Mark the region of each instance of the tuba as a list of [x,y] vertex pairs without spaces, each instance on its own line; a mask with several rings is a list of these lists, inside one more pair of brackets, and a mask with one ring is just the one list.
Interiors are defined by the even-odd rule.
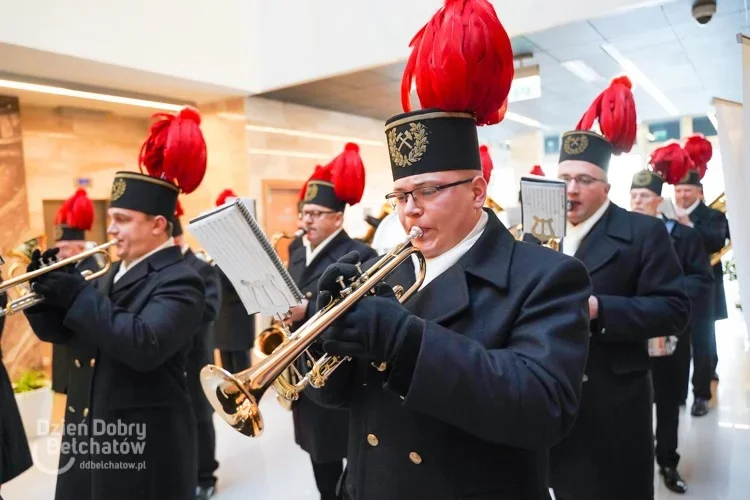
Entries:
[[18,286],[27,285],[26,289],[19,298],[9,302],[5,309],[0,310],[0,317],[13,315],[18,312],[43,302],[44,297],[37,293],[32,291],[28,285],[32,280],[44,274],[82,261],[93,256],[101,255],[105,263],[102,269],[96,272],[85,271],[81,273],[88,282],[107,273],[111,266],[111,258],[108,252],[109,248],[117,243],[117,240],[112,240],[107,243],[87,250],[76,255],[42,267],[36,271],[28,272],[4,281],[0,283],[0,294]]
[[[266,357],[254,366],[236,374],[232,374],[214,365],[209,365],[203,368],[200,376],[203,389],[211,405],[220,416],[235,429],[244,435],[256,437],[262,434],[264,426],[258,403],[269,387],[273,387],[279,395],[285,399],[295,401],[306,387],[320,388],[324,386],[327,379],[342,363],[351,359],[324,354],[316,360],[308,349],[323,332],[362,298],[372,292],[373,288],[413,255],[419,260],[419,275],[415,282],[405,293],[401,286],[393,287],[398,300],[402,303],[418,290],[425,278],[426,262],[422,253],[415,247],[409,245],[411,240],[422,236],[422,229],[413,226],[409,235],[404,241],[382,257],[368,271],[361,271],[358,277],[349,283],[345,283],[343,277],[338,278],[342,289],[337,297],[333,297],[330,303],[318,312],[292,334],[282,327],[284,338],[282,343]],[[310,370],[304,375],[298,373],[295,363],[302,356],[308,357]],[[298,381],[291,381],[282,375],[289,368],[298,375]]]
[[[711,266],[713,266],[720,263],[723,256],[727,253],[732,249],[731,239],[722,249],[714,253],[710,256]],[[724,191],[723,193],[716,198],[709,206],[711,208],[722,212],[726,214],[726,195]]]

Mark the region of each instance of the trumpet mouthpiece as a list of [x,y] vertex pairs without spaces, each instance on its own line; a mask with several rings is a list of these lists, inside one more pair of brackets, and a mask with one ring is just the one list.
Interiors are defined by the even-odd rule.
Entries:
[[297,230],[294,235],[296,237],[301,237],[305,235],[307,231],[305,228],[301,228]]
[[420,227],[416,226],[413,226],[410,231],[409,236],[410,239],[417,239],[422,237],[423,235],[423,231]]

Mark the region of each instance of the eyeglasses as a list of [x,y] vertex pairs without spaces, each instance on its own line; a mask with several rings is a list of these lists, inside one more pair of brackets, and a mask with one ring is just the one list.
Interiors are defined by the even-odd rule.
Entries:
[[304,218],[308,216],[312,218],[313,219],[317,219],[321,217],[322,215],[327,214],[332,214],[337,212],[331,211],[322,211],[314,210],[307,211],[309,210],[303,210],[300,214],[300,218],[304,219]]
[[571,178],[571,177],[566,175],[562,175],[558,177],[559,180],[563,180],[568,183],[573,179],[577,184],[585,186],[589,186],[597,182],[607,183],[605,179],[596,178],[585,174],[583,174]]
[[390,193],[385,196],[386,199],[394,209],[399,205],[406,203],[410,194],[416,204],[421,200],[423,201],[428,200],[436,196],[440,190],[468,183],[473,181],[473,177],[465,180],[442,185],[422,187],[409,191],[399,191]]

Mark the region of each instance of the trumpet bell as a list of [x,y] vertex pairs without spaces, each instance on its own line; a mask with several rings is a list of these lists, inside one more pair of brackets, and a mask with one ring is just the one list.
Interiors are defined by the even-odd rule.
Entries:
[[236,377],[227,371],[215,365],[207,365],[201,371],[200,377],[203,390],[213,408],[220,408],[224,411],[218,412],[224,420],[239,432],[247,436],[256,437],[262,434],[264,426],[263,419],[258,405],[262,392],[256,396],[246,389]]

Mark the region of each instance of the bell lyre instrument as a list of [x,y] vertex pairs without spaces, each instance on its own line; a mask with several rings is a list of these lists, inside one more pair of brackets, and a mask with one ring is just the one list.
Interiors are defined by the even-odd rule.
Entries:
[[[208,365],[202,369],[200,378],[206,396],[217,413],[236,430],[248,436],[256,437],[262,434],[264,426],[258,402],[270,386],[281,396],[294,401],[306,387],[320,388],[324,386],[327,379],[342,363],[351,359],[323,354],[316,360],[308,348],[333,323],[366,295],[373,293],[373,289],[401,264],[413,256],[418,259],[418,275],[414,284],[406,292],[399,284],[393,288],[401,304],[418,290],[425,278],[426,262],[422,252],[408,243],[424,234],[420,228],[413,226],[406,239],[382,257],[371,267],[363,272],[358,264],[359,276],[346,284],[341,276],[338,281],[342,285],[338,298],[334,296],[329,304],[315,314],[303,325],[293,333],[289,333],[283,323],[278,326],[286,333],[283,342],[254,366],[236,374],[232,374],[214,365]],[[307,355],[311,362],[309,371],[303,375],[297,371],[299,378],[294,384],[282,375],[290,367],[296,372],[295,362],[303,355]]]
[[[106,243],[82,252],[78,254],[41,267],[40,269],[22,274],[4,281],[0,283],[0,294],[29,282],[46,273],[75,264],[95,255],[101,255],[105,263],[103,268],[95,272],[87,270],[81,273],[85,280],[90,281],[104,275],[111,268],[111,258],[107,249],[117,243],[117,240],[112,240]],[[33,291],[29,287],[26,292],[16,299],[9,302],[7,306],[0,311],[0,316],[9,316],[43,302],[44,297],[38,293]]]

